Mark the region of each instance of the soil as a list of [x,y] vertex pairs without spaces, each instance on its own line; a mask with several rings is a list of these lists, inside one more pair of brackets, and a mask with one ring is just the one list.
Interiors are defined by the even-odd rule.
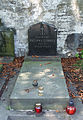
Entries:
[[[19,57],[15,58],[13,62],[7,63],[0,63],[3,64],[2,71],[0,75],[0,79],[1,77],[4,81],[4,83],[1,89],[0,90],[0,97],[1,97],[4,91],[5,90],[10,78],[11,78],[18,73],[20,69],[22,66],[23,60],[24,62],[24,57]],[[4,78],[5,78],[5,79],[4,80]]]
[[62,58],[61,60],[62,66],[64,73],[64,77],[65,75],[66,82],[70,97],[75,98],[80,98],[82,101],[83,103],[83,71],[79,66],[78,68],[75,66],[74,66],[77,62],[78,61],[83,60],[83,59],[73,57],[71,58]]

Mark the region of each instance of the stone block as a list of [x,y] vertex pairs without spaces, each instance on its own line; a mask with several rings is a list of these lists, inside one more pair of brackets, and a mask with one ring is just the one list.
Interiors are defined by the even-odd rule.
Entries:
[[14,31],[10,29],[8,29],[3,26],[2,28],[1,26],[0,35],[0,55],[3,56],[7,56],[5,55],[10,56],[14,56]]
[[[35,104],[38,103],[42,103],[43,109],[63,109],[67,104],[69,100],[69,96],[65,80],[64,75],[62,69],[60,60],[52,61],[28,61],[24,60],[26,61],[24,62],[18,77],[12,93],[10,97],[10,104],[12,109],[25,110],[30,109],[34,109]],[[39,90],[38,88],[39,86],[43,86],[43,96],[40,96],[39,94]],[[33,87],[32,83],[33,83],[34,80],[37,80],[38,82],[38,87]],[[29,89],[29,93],[24,90]]]

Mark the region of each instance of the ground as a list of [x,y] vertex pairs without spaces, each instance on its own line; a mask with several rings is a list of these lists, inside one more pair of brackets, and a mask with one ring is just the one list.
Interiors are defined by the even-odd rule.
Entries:
[[[33,113],[31,113],[27,111],[15,111],[10,108],[9,103],[9,97],[11,93],[15,83],[17,76],[18,76],[21,65],[21,62],[23,62],[23,58],[19,60],[15,59],[15,62],[18,64],[9,64],[9,66],[11,66],[15,69],[11,69],[10,70],[10,71],[9,70],[10,74],[7,75],[10,75],[10,78],[6,84],[8,86],[4,86],[2,90],[0,88],[1,92],[0,90],[0,95],[3,95],[1,96],[0,105],[0,120],[7,120],[7,117],[8,119],[9,120],[33,120],[33,119],[36,120],[34,119],[38,120],[36,119],[41,120],[45,120],[43,119],[47,120],[49,119],[58,120],[83,120],[83,105],[81,100],[78,96],[78,98],[74,98],[74,102],[77,109],[76,113],[74,113],[76,114],[71,116],[67,114],[65,110],[61,111],[63,110],[59,111],[61,110],[54,111],[48,110],[50,111],[44,111],[43,115],[38,116],[32,112]],[[6,71],[8,67],[7,65],[3,65],[7,67],[3,69],[5,69],[5,71]],[[7,79],[5,78],[3,79],[1,79],[1,81],[5,81]],[[14,70],[14,73],[12,73],[10,72],[11,70],[13,71]],[[12,116],[14,117],[11,118],[11,116]],[[9,119],[8,116],[9,116],[10,116]],[[33,115],[28,115],[31,114]],[[3,85],[5,85],[4,83]]]

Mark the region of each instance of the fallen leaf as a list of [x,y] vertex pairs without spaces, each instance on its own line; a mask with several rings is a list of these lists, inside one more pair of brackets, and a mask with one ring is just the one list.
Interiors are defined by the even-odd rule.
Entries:
[[54,74],[51,75],[54,76]]
[[65,77],[61,77],[61,79],[65,79]]
[[39,65],[42,66],[42,64]]
[[43,65],[52,64],[50,62],[46,63]]
[[9,64],[7,63],[0,63],[1,64]]
[[29,93],[29,89],[25,89],[26,92]]
[[32,55],[32,58],[36,57]]
[[57,110],[56,110],[57,113],[61,111]]
[[39,56],[35,55],[36,58],[39,58]]

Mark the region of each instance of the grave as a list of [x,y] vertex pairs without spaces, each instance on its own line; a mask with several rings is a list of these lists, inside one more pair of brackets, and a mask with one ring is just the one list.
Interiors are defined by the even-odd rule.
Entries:
[[12,56],[13,58],[14,54],[14,35],[16,34],[15,29],[9,28],[8,28],[1,22],[1,18],[0,20],[0,56]]
[[[25,59],[25,60],[19,74],[16,82],[14,88],[10,97],[10,104],[12,109],[19,110],[23,110],[34,109],[35,104],[37,103],[41,103],[43,107],[43,109],[56,109],[58,108],[63,109],[67,104],[69,100],[69,96],[65,80],[61,64],[61,59],[59,58],[54,58],[56,59],[51,61],[37,60],[33,60]],[[37,93],[39,93],[38,87],[41,86],[44,88],[43,91],[43,95],[41,96]],[[36,87],[35,88],[32,84],[34,80],[37,80],[38,82],[38,86]],[[26,89],[28,89],[31,91],[26,92]]]

